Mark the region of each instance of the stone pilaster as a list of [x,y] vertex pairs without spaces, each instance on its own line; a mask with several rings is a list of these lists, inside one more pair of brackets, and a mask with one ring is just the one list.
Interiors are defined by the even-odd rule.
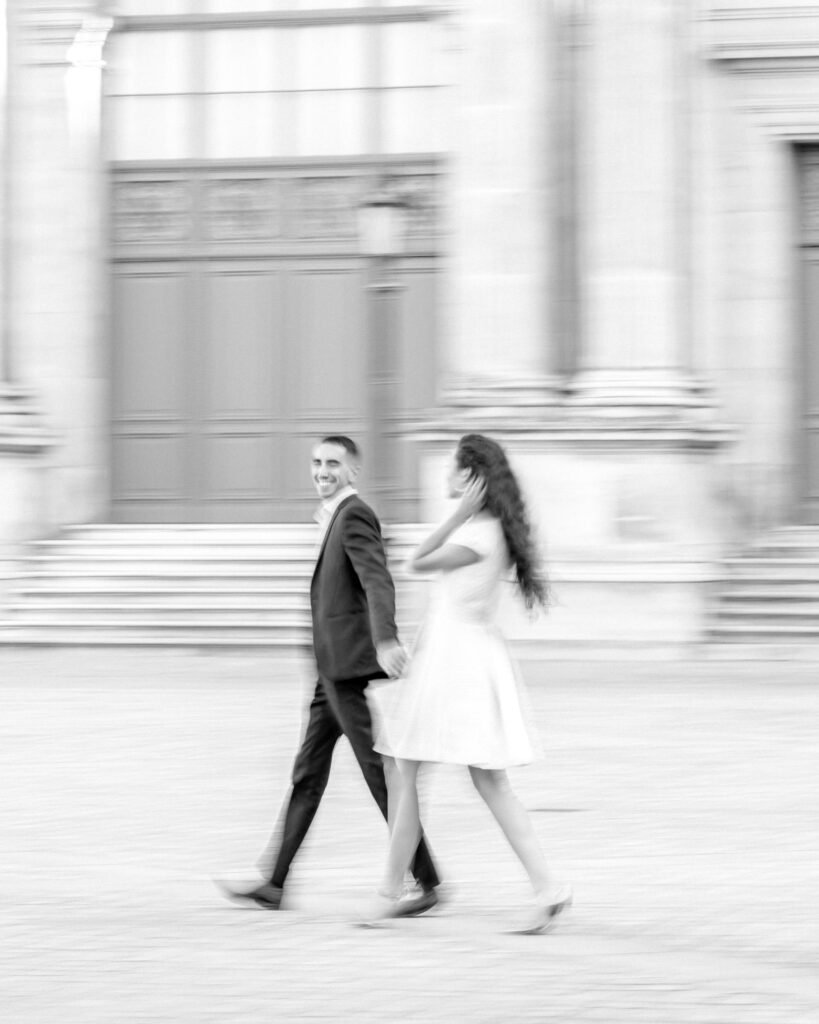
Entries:
[[14,348],[16,340],[14,319],[17,295],[17,255],[15,246],[18,228],[16,178],[13,172],[21,125],[18,106],[20,87],[16,57],[18,44],[14,14],[11,9],[6,38],[6,51],[0,63],[6,78],[0,85],[0,602],[5,599],[6,584],[13,570],[20,543],[44,531],[46,456],[53,442],[34,394],[30,389],[19,384]]
[[678,0],[588,0],[581,73],[580,226],[581,358],[571,389],[575,402],[603,410],[668,409],[706,404],[691,375],[690,334],[687,314],[688,268],[688,86],[684,58],[691,10]]
[[477,407],[540,406],[549,401],[556,388],[556,359],[551,349],[551,283],[554,255],[549,210],[554,184],[549,142],[553,89],[551,53],[554,44],[552,5],[541,0],[522,0],[512,5],[502,0],[460,6],[455,30],[461,63],[453,106],[458,120],[453,135],[444,315],[445,358],[441,397],[446,404]]
[[14,383],[33,391],[58,442],[50,459],[48,495],[44,500],[46,527],[96,518],[105,513],[108,504],[107,389],[103,328],[106,308],[105,251],[105,183],[100,144],[102,49],[111,20],[100,16],[96,2],[61,3],[57,0],[8,0],[11,39],[9,100],[13,130],[6,170],[11,201],[5,231],[5,243],[13,268],[9,278],[5,337],[6,359]]

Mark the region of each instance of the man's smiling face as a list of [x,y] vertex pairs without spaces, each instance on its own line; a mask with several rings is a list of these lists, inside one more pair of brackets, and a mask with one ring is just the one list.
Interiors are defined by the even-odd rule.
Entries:
[[316,489],[321,501],[328,501],[338,492],[354,482],[358,474],[358,466],[350,452],[344,447],[333,443],[323,442],[316,446],[312,451],[311,472]]

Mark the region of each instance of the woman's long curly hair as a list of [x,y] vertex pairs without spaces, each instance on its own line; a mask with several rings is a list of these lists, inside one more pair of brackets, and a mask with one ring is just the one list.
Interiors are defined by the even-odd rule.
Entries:
[[467,434],[460,439],[455,456],[457,467],[467,470],[471,477],[483,479],[486,489],[484,508],[499,519],[513,566],[517,583],[527,608],[531,609],[536,605],[545,606],[548,602],[548,583],[542,571],[526,508],[519,485],[502,447],[495,441],[481,434]]

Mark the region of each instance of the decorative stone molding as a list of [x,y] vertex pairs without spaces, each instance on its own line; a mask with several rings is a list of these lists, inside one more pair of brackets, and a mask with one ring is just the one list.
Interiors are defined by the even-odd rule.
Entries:
[[712,405],[705,386],[697,380],[664,369],[639,371],[631,370],[610,371],[606,370],[584,370],[572,378],[567,387],[570,401],[573,406],[593,409],[602,414],[617,416],[630,413],[631,409],[648,410],[706,409]]
[[405,421],[402,432],[405,438],[414,442],[453,444],[461,434],[473,431],[490,434],[501,442],[515,440],[535,441],[551,447],[558,446],[571,450],[591,448],[689,450],[711,450],[724,446],[736,438],[736,430],[716,420],[711,406],[696,410],[682,408],[663,412],[623,406],[618,416],[607,415],[592,408],[580,408],[565,404],[536,408],[475,406],[440,408],[423,420]]
[[251,240],[273,238],[281,232],[280,205],[280,191],[278,182],[272,179],[235,178],[210,180],[205,183],[204,213],[205,217],[204,231],[211,238],[219,240]]
[[487,380],[460,377],[443,386],[442,403],[459,408],[470,407],[483,410],[494,408],[540,409],[547,404],[553,404],[557,397],[565,393],[566,385],[564,378],[532,375],[524,379],[514,379],[506,377]]
[[100,21],[99,3],[88,0],[67,4],[52,2],[31,3],[26,0],[12,0],[8,4],[8,13],[17,61],[21,65],[59,68],[70,66],[72,59],[69,52],[84,26]]
[[364,195],[362,179],[352,177],[317,177],[303,179],[294,183],[293,190],[294,208],[297,212],[295,222],[297,236],[306,239],[344,239],[355,238],[357,233],[356,210]]
[[773,5],[769,2],[741,6],[713,0],[703,18],[708,27],[708,50],[713,59],[733,62],[739,65],[735,70],[757,70],[759,61],[801,61],[805,58],[813,58],[819,61],[819,4],[808,4],[799,6]]
[[392,178],[391,185],[408,203],[408,231],[411,236],[435,236],[440,220],[441,197],[440,192],[440,177],[436,175],[424,174],[422,175],[397,175]]
[[0,453],[15,453],[40,454],[53,446],[55,442],[54,436],[44,425],[41,411],[37,406],[30,392],[12,385],[5,384],[0,387]]
[[159,242],[178,241],[190,237],[192,229],[191,217],[190,182],[177,180],[155,180],[118,182],[114,187],[113,212],[114,237],[117,242]]
[[[210,169],[186,168],[180,172],[158,168],[153,178],[150,170],[138,170],[133,178],[120,176],[113,188],[113,223],[115,243],[130,244],[171,243],[196,239],[220,242],[283,242],[290,239],[307,242],[345,242],[358,252],[357,209],[372,184],[372,174],[343,174],[306,176],[284,175],[272,168],[260,168],[248,174],[215,177]],[[408,202],[408,232],[411,243],[437,236],[441,200],[439,175],[431,173],[412,173],[391,175],[391,187]]]
[[713,1],[702,17],[705,55],[734,73],[754,79],[776,79],[776,87],[750,85],[739,98],[740,105],[768,133],[790,141],[815,140],[819,131],[819,107],[816,102],[816,76],[819,71],[819,3],[792,6],[767,3],[750,4],[740,7],[718,0]]

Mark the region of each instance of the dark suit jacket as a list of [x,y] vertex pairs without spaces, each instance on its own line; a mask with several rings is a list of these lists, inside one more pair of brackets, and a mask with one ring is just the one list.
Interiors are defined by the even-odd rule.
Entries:
[[343,500],[332,516],[318,557],[311,584],[311,602],[314,650],[319,674],[334,682],[365,678],[385,678],[385,673],[377,663],[375,643],[397,639],[394,585],[389,571],[379,522],[373,510],[356,494]]

